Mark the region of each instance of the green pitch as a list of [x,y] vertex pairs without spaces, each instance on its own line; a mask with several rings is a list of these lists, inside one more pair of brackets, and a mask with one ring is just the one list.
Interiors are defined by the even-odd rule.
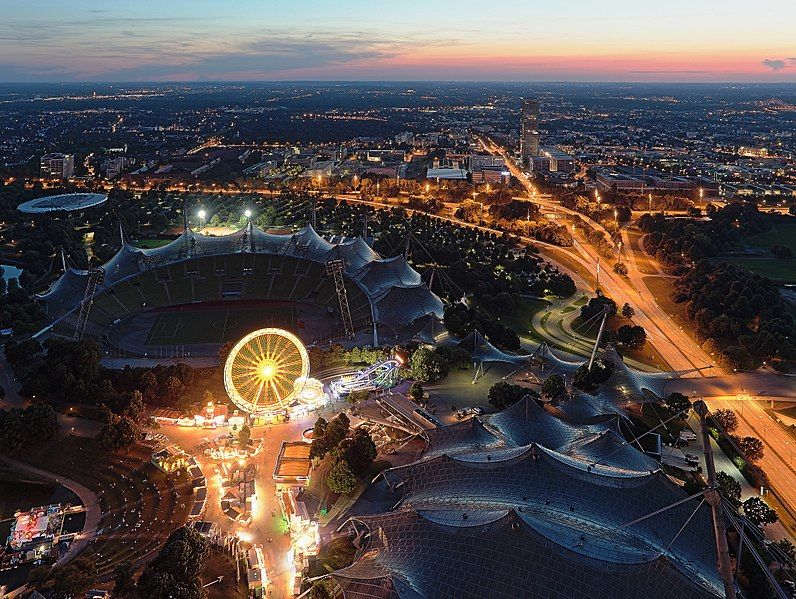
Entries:
[[295,308],[288,306],[271,306],[230,309],[218,308],[163,312],[158,315],[147,336],[147,344],[151,346],[159,346],[224,343],[228,341],[236,341],[252,331],[260,328],[274,326],[292,331],[296,331],[296,319]]

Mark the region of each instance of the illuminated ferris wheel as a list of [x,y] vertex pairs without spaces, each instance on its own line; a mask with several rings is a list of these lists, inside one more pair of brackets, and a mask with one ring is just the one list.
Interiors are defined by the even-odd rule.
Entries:
[[309,371],[309,356],[301,341],[293,334],[278,328],[265,328],[253,332],[242,338],[232,349],[224,366],[224,384],[231,401],[241,409],[249,413],[258,414],[270,412],[288,406],[301,390],[301,381],[305,381]]

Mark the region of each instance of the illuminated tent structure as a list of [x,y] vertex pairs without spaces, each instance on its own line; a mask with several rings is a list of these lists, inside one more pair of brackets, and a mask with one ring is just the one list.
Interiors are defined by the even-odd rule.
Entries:
[[[215,281],[222,275],[239,277],[245,298],[268,299],[279,292],[287,295],[281,298],[293,301],[312,301],[312,292],[317,290],[317,281],[325,277],[323,266],[331,260],[342,259],[347,290],[352,299],[362,298],[360,320],[371,326],[375,323],[396,330],[427,316],[443,317],[443,302],[428,289],[418,273],[407,264],[403,257],[382,258],[360,237],[337,243],[326,241],[310,225],[292,233],[268,233],[249,223],[240,230],[221,236],[206,236],[187,228],[178,238],[163,246],[150,249],[135,248],[123,239],[121,249],[101,267],[102,276],[92,294],[95,301],[116,294],[106,318],[97,318],[95,332],[99,332],[116,318],[147,309],[223,298]],[[38,296],[46,311],[46,328],[38,334],[53,333],[66,334],[73,328],[90,279],[89,271],[68,268],[45,293]],[[167,289],[164,281],[194,277],[210,279],[216,287],[208,286],[200,293],[194,287]],[[290,289],[273,280],[283,274],[289,282]],[[326,300],[333,307],[337,296],[330,295]]]
[[350,532],[359,551],[353,565],[325,576],[345,599],[487,598],[610,599],[617,597],[643,597],[653,599],[704,599],[724,596],[717,569],[710,510],[699,498],[688,500],[682,489],[668,478],[655,461],[629,444],[619,434],[615,420],[592,425],[575,425],[559,420],[528,397],[500,413],[425,432],[429,447],[419,461],[384,471],[375,481],[396,499],[392,512],[353,516],[338,529]]

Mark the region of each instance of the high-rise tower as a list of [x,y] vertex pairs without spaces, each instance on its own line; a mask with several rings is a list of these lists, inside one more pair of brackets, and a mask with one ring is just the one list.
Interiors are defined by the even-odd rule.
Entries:
[[532,99],[523,99],[521,107],[521,124],[520,151],[524,166],[529,167],[533,157],[539,155],[539,132],[538,128],[539,112],[539,104],[538,100]]

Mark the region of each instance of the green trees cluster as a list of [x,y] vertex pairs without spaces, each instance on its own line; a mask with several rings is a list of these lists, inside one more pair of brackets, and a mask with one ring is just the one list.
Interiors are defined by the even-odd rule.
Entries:
[[192,528],[183,527],[172,532],[156,558],[145,567],[137,583],[136,590],[136,599],[173,599],[177,597],[181,599],[201,599],[205,596],[201,578],[210,549],[208,541]]
[[778,518],[776,511],[771,508],[759,497],[755,496],[749,498],[742,503],[743,514],[754,524],[760,527],[777,522]]
[[662,402],[663,407],[668,411],[671,416],[677,416],[677,419],[682,420],[686,420],[688,417],[688,412],[691,407],[691,402],[686,395],[676,392],[671,392]]
[[66,599],[81,596],[93,585],[97,577],[97,570],[95,562],[88,558],[79,557],[62,566],[42,566],[31,571],[28,580],[28,586],[47,592],[48,596]]
[[409,362],[410,372],[413,379],[428,383],[432,383],[446,377],[449,371],[449,364],[447,360],[430,348],[425,347],[421,347],[413,352]]
[[557,374],[551,374],[542,383],[541,389],[543,396],[553,399],[562,394],[565,390],[565,383],[563,377]]
[[0,329],[6,329],[10,328],[15,336],[23,338],[40,330],[44,320],[44,312],[40,304],[32,300],[27,291],[20,286],[16,278],[10,279],[8,283],[0,276]]
[[315,346],[308,349],[311,367],[315,371],[346,365],[372,365],[386,358],[387,353],[385,348],[359,347],[355,347],[348,349],[339,344],[334,344],[327,350]]
[[351,493],[356,487],[358,478],[368,472],[377,455],[377,449],[369,433],[364,429],[360,428],[350,431],[350,420],[343,414],[339,414],[329,422],[321,417],[316,421],[313,431],[313,439],[310,449],[310,458],[315,459],[324,459],[328,454],[331,462],[327,473],[326,484],[332,492],[343,494]]
[[580,311],[581,320],[584,321],[599,317],[607,308],[608,312],[609,318],[614,317],[617,313],[617,306],[615,301],[608,297],[599,293],[590,299],[587,304],[581,306]]
[[706,351],[717,354],[718,360],[726,366],[732,368],[747,369],[764,360],[796,360],[796,346],[794,322],[776,286],[769,280],[727,263],[711,263],[704,260],[676,282],[672,298],[677,303],[687,302],[687,315],[694,321],[696,334]]
[[616,331],[615,336],[616,340],[624,346],[633,349],[640,349],[646,342],[646,332],[643,327],[636,325],[623,325]]
[[491,386],[488,393],[488,403],[498,410],[502,410],[518,402],[527,395],[535,395],[533,391],[525,387],[503,381],[498,381]]
[[606,382],[613,373],[614,366],[612,362],[605,362],[601,360],[595,360],[590,371],[588,367],[588,363],[583,364],[574,372],[572,384],[577,388],[589,392],[593,391],[600,385]]
[[474,331],[479,331],[489,342],[498,347],[511,351],[518,351],[521,345],[519,337],[515,331],[502,323],[486,312],[476,307],[471,307],[461,303],[456,303],[446,308],[444,316],[444,326],[452,334],[462,339]]
[[61,433],[61,429],[57,419],[57,415],[50,404],[43,401],[37,401],[24,408],[14,408],[8,411],[0,410],[0,450],[7,452],[15,452],[26,446],[38,444],[47,441],[57,441]]
[[647,234],[643,241],[644,250],[664,265],[673,266],[699,261],[705,258],[717,257],[738,245],[744,236],[749,236],[772,229],[773,216],[760,212],[754,204],[736,202],[714,211],[709,220],[699,221],[676,219],[668,219],[662,214],[651,215],[647,213],[638,219],[638,226]]

